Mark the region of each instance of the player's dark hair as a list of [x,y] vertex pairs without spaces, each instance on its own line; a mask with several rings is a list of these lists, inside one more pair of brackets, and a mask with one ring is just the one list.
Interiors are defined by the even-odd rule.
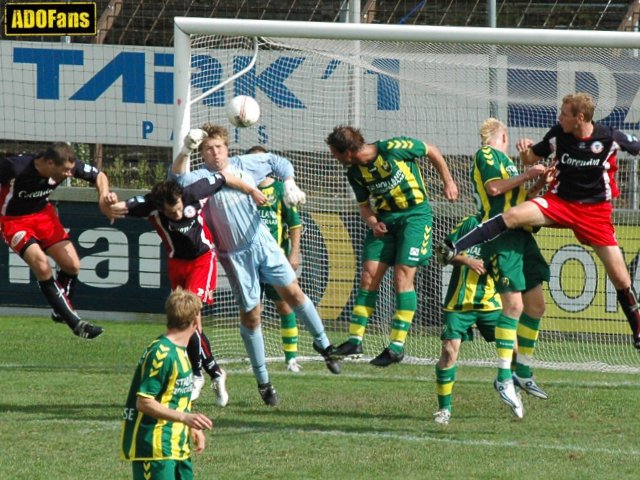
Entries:
[[63,165],[71,161],[75,162],[76,158],[75,153],[69,144],[65,142],[55,142],[37,156],[47,160],[52,160],[54,164],[58,166]]
[[363,136],[358,128],[341,125],[335,127],[325,140],[328,145],[333,148],[339,153],[344,153],[348,151],[359,151],[365,143]]
[[154,185],[150,193],[152,202],[157,209],[163,210],[165,205],[174,206],[182,196],[183,192],[183,188],[175,180],[167,180]]
[[259,145],[255,145],[248,149],[245,153],[247,154],[264,153],[268,153],[267,149]]

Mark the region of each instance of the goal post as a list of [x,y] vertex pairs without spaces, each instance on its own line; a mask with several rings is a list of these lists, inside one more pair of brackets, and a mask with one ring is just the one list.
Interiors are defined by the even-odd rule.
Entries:
[[[222,124],[230,129],[230,154],[239,154],[258,144],[293,161],[297,181],[309,198],[301,213],[304,221],[302,287],[316,304],[334,344],[345,340],[360,273],[359,255],[365,231],[353,196],[339,164],[331,158],[324,140],[335,125],[352,124],[360,128],[368,142],[405,134],[439,146],[460,189],[460,199],[452,205],[445,201],[437,173],[424,161],[423,171],[434,210],[434,243],[438,243],[460,218],[476,210],[468,175],[471,156],[479,146],[479,125],[491,115],[508,124],[512,156],[517,138],[527,137],[538,141],[556,121],[562,96],[575,91],[589,91],[597,101],[596,120],[633,134],[640,129],[640,33],[620,32],[535,30],[214,19],[175,17],[174,35],[174,154],[178,153],[186,132],[207,122]],[[544,229],[535,236],[551,267],[552,279],[545,287],[546,310],[536,356],[536,366],[580,369],[640,370],[640,359],[631,344],[629,327],[616,302],[616,293],[594,251],[578,243],[569,230]],[[428,266],[419,268],[416,280],[419,306],[405,347],[410,361],[433,363],[440,354],[441,302],[450,274],[433,259]],[[637,266],[640,249],[640,205],[637,158],[621,154],[617,176],[623,194],[615,202],[615,219],[619,240],[636,289],[640,289]],[[245,355],[237,333],[238,315],[225,280],[221,275],[214,307],[205,312],[205,325],[212,330],[216,352],[223,358],[241,358]],[[390,272],[380,288],[377,310],[365,334],[365,356],[374,356],[386,345],[396,299]],[[223,113],[228,100],[239,94],[254,96],[262,108],[260,121],[251,128],[234,128]],[[278,317],[267,300],[263,323],[269,357],[282,357]],[[494,364],[495,348],[478,339],[461,348],[461,361]],[[300,354],[311,355],[310,338],[300,325]],[[190,168],[197,168],[202,160],[193,155]]]

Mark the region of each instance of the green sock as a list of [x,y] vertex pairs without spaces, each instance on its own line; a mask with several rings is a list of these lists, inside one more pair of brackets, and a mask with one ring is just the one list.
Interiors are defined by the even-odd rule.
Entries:
[[436,379],[436,390],[439,409],[446,409],[452,412],[452,392],[456,377],[457,366],[455,364],[450,367],[445,369],[441,369],[436,365],[435,369]]
[[410,291],[400,292],[396,294],[396,310],[392,320],[392,327],[390,337],[390,343],[389,348],[397,353],[402,353],[407,335],[411,325],[417,306],[417,297],[415,291]]
[[497,377],[498,381],[502,382],[511,378],[511,364],[516,337],[516,331],[518,320],[506,316],[501,314],[498,320],[495,330],[495,340],[498,359],[498,372]]
[[515,371],[518,376],[524,378],[528,378],[532,377],[531,365],[540,329],[541,319],[532,317],[523,313],[519,320],[517,328],[517,334],[518,350],[516,356],[515,367]]
[[349,328],[349,342],[356,344],[361,344],[369,320],[375,309],[378,293],[377,291],[370,291],[359,289],[356,298],[354,307],[352,312],[352,316]]
[[298,331],[295,313],[291,312],[287,314],[280,314],[281,326],[281,332],[282,344],[285,357],[285,362],[287,362],[291,359],[297,357]]

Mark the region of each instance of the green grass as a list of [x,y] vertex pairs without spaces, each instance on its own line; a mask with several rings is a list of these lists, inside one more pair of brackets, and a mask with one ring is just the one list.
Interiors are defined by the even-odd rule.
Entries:
[[[214,428],[207,436],[208,448],[194,459],[197,478],[206,479],[338,479],[376,479],[380,478],[419,479],[443,477],[483,479],[600,478],[637,478],[637,433],[640,422],[640,409],[636,408],[640,383],[637,375],[537,370],[537,379],[550,395],[548,402],[525,396],[525,419],[516,422],[491,387],[494,369],[460,366],[454,393],[454,415],[448,427],[434,424],[431,417],[437,406],[432,365],[399,365],[377,370],[365,363],[343,362],[343,375],[332,376],[320,362],[304,362],[302,375],[287,374],[282,361],[270,365],[271,376],[281,399],[281,406],[273,410],[263,405],[247,363],[228,364],[230,403],[225,409],[215,408],[208,384],[196,408],[214,418]],[[0,318],[0,446],[0,479],[130,479],[130,465],[119,459],[120,414],[136,361],[148,342],[164,330],[161,324],[104,322],[106,333],[94,342],[74,338],[67,328],[42,318]]]

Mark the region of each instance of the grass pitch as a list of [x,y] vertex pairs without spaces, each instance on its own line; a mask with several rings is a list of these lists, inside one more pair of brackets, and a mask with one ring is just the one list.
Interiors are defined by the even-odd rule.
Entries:
[[[518,478],[611,479],[637,478],[639,449],[636,438],[640,423],[639,394],[640,380],[636,374],[572,372],[537,369],[537,381],[551,396],[546,402],[525,395],[525,419],[517,422],[492,388],[494,369],[460,366],[454,392],[454,410],[450,425],[440,426],[431,421],[436,405],[433,365],[398,365],[378,370],[366,363],[343,362],[343,375],[331,375],[321,362],[304,362],[302,374],[290,374],[280,361],[268,366],[282,403],[274,409],[263,406],[247,363],[227,364],[230,404],[224,409],[215,407],[208,383],[196,408],[214,418],[214,429],[207,434],[207,450],[193,459],[197,479],[339,479],[422,479],[442,477],[482,479]],[[163,324],[102,322],[107,332],[96,341],[77,340],[66,327],[43,318],[0,318],[0,413],[0,479],[131,479],[130,464],[119,459],[120,416],[135,364],[146,345],[164,331]]]

